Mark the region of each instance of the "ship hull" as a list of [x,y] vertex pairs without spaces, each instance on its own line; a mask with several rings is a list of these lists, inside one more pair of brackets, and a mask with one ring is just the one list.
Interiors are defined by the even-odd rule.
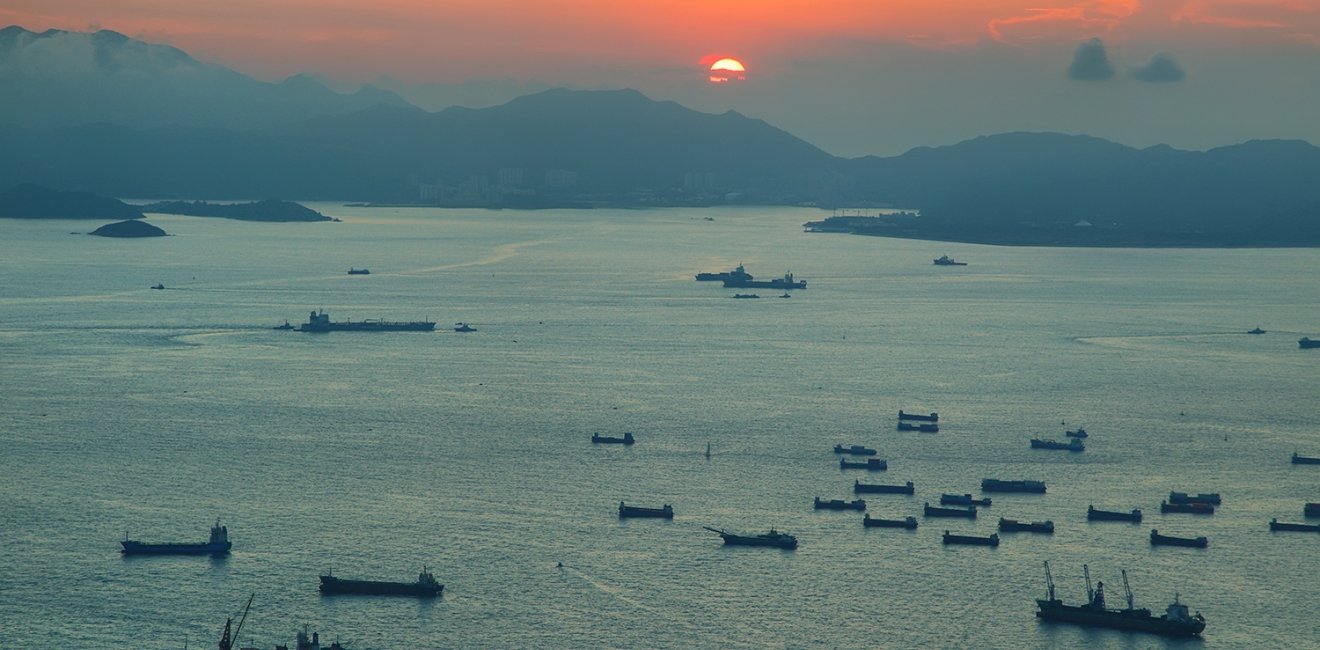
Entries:
[[298,327],[298,331],[316,333],[336,331],[376,332],[422,331],[427,332],[434,331],[436,323],[432,322],[345,322],[325,325],[319,324],[304,324]]
[[1140,511],[1130,512],[1118,512],[1089,509],[1087,517],[1089,521],[1121,521],[1133,523],[1139,523],[1143,520]]
[[1087,626],[1152,633],[1166,636],[1185,637],[1199,635],[1205,627],[1204,622],[1196,621],[1181,623],[1168,620],[1164,617],[1152,617],[1147,610],[1117,611],[1096,609],[1091,607],[1066,605],[1056,601],[1037,600],[1038,605],[1037,618],[1048,621]]
[[121,553],[125,555],[221,555],[228,554],[233,545],[229,542],[212,544],[208,543],[191,544],[187,543],[174,543],[150,544],[133,541],[121,541],[122,548]]
[[1270,531],[1277,531],[1312,532],[1320,532],[1320,524],[1309,524],[1299,523],[1279,522],[1276,520],[1270,522]]
[[1020,493],[1035,493],[1042,494],[1046,493],[1046,487],[1043,482],[1035,481],[1003,481],[991,479],[986,479],[982,481],[981,492]]
[[745,280],[727,279],[723,281],[724,288],[753,288],[790,289],[805,289],[807,284],[805,280],[791,281],[787,281],[783,279],[778,279],[766,281],[754,280]]
[[928,517],[963,518],[972,519],[976,519],[977,515],[977,511],[974,507],[962,508],[943,508],[926,505],[924,508],[924,515]]
[[321,583],[320,588],[321,593],[332,595],[375,595],[386,596],[437,597],[443,590],[443,585],[428,585],[416,583],[406,583],[379,581],[355,580],[342,579],[331,576],[320,576]]
[[672,508],[653,508],[629,506],[620,506],[618,516],[621,518],[654,518],[673,519],[673,512]]
[[768,547],[785,549],[790,550],[796,549],[797,545],[796,540],[790,541],[785,541],[764,539],[756,537],[746,537],[734,535],[722,535],[724,546],[739,546]]
[[1301,456],[1295,453],[1292,457],[1292,464],[1301,464],[1320,465],[1320,458],[1316,457],[1311,457]]
[[864,484],[855,481],[854,490],[855,494],[866,493],[880,493],[899,494],[914,495],[914,485],[910,482],[904,485],[886,485]]
[[876,518],[872,518],[867,515],[863,521],[864,527],[900,528],[912,530],[918,528],[918,522],[914,517],[910,517],[900,520],[896,520]]

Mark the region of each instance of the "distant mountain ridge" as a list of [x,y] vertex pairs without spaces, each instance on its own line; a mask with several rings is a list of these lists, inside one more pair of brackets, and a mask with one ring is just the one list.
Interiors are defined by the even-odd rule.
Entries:
[[140,41],[110,30],[88,33],[53,30],[36,33],[15,25],[0,29],[0,87],[17,101],[0,102],[0,124],[25,127],[52,128],[101,123],[147,128],[169,125],[247,129],[267,127],[319,115],[352,112],[378,104],[406,106],[410,105],[393,93],[368,86],[349,95],[334,92],[309,77],[295,76],[276,84],[259,81],[220,65],[200,62],[178,48]]
[[[895,157],[837,158],[768,123],[733,112],[703,113],[629,89],[601,91],[546,90],[483,109],[451,108],[430,114],[377,89],[339,96],[306,75],[267,85],[224,68],[198,62],[176,48],[142,43],[113,32],[36,34],[13,27],[0,30],[0,84],[18,100],[0,103],[0,188],[23,182],[111,195],[187,199],[243,199],[266,196],[429,205],[506,207],[706,205],[738,203],[919,209],[921,219],[904,223],[901,235],[1005,243],[1059,243],[1079,245],[1320,245],[1320,149],[1301,141],[1255,141],[1199,152],[1160,146],[1137,149],[1088,136],[1047,133],[1009,133],[981,137],[947,146],[917,148]],[[87,81],[93,101],[70,101],[70,78]],[[62,47],[75,54],[65,61],[51,55]]]

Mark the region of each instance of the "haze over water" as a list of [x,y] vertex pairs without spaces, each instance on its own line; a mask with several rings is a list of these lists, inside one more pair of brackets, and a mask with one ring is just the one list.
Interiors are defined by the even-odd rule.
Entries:
[[[1320,456],[1320,411],[1315,406],[1317,352],[1297,349],[1298,336],[1320,334],[1320,251],[1008,248],[802,233],[819,211],[783,208],[623,211],[370,210],[310,204],[345,223],[269,224],[151,215],[174,238],[118,241],[67,234],[87,223],[1,220],[0,389],[0,648],[213,648],[225,619],[257,594],[239,645],[287,644],[304,623],[351,648],[584,647],[1030,647],[1035,648],[1314,647],[1320,637],[1313,581],[1320,534],[1270,533],[1269,518],[1300,522],[1303,502],[1320,500],[1320,469],[1288,464],[1291,452]],[[1138,604],[1161,612],[1176,592],[1209,622],[1201,642],[1037,623],[1032,599],[1044,596],[1043,561],[1050,559],[1061,598],[1083,600],[1082,564],[1121,602],[1120,569],[1128,569]],[[442,599],[322,598],[317,574],[410,581],[425,563],[446,586]],[[921,505],[946,493],[977,493],[982,477],[1044,479],[1048,495],[998,495],[976,521],[921,519]],[[854,481],[916,484],[916,496],[865,495],[872,517],[919,516],[917,531],[863,529],[860,513],[814,512],[811,498],[850,498]],[[269,329],[323,307],[336,319],[437,320],[437,332],[315,335]],[[761,279],[792,271],[810,287],[784,299],[732,300],[734,290],[692,280],[695,272],[728,270],[741,261]],[[230,557],[121,558],[118,540],[201,541],[217,516],[230,528]],[[941,546],[942,530],[989,535],[999,517],[1055,521],[1056,535],[1005,534],[998,549]],[[799,536],[798,551],[726,548],[703,525],[750,533],[773,527]],[[1221,492],[1225,505],[1212,517],[1158,514],[1168,491]],[[887,473],[840,472],[834,444],[875,446],[890,463]],[[1028,449],[1031,436],[1055,438],[1081,424],[1092,433],[1083,454]],[[941,413],[936,435],[893,430],[898,409]],[[674,521],[616,519],[618,501],[675,507]],[[1142,525],[1085,522],[1086,506],[1145,512]],[[1149,547],[1148,532],[1210,537],[1208,550]],[[633,448],[590,445],[591,433],[637,435]],[[930,259],[946,253],[971,265],[935,268]],[[451,332],[454,321],[472,322],[477,333]]]

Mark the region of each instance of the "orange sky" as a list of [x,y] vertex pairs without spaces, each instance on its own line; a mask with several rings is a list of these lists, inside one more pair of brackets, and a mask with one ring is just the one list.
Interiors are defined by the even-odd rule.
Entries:
[[738,54],[753,71],[795,58],[825,56],[840,43],[885,42],[928,48],[966,48],[998,43],[1023,48],[1101,36],[1111,43],[1160,37],[1166,42],[1258,41],[1320,47],[1320,0],[662,0],[252,0],[4,0],[0,21],[34,30],[108,28],[149,41],[172,43],[203,59],[219,62],[263,78],[275,79],[299,72],[315,72],[347,79],[368,79],[383,73],[415,81],[451,81],[487,77],[535,78],[551,83],[627,83],[617,77],[631,71],[647,72],[685,69],[710,52]]

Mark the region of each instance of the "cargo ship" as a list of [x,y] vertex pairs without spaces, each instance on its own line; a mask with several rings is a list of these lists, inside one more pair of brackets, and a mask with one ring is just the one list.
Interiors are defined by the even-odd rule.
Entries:
[[1168,500],[1171,503],[1202,503],[1214,505],[1219,505],[1223,502],[1219,493],[1213,493],[1192,494],[1174,491],[1170,493]]
[[980,536],[953,534],[949,531],[945,529],[942,540],[944,545],[975,545],[997,547],[1000,541],[997,534],[992,534],[988,536]]
[[766,281],[751,279],[750,275],[745,278],[737,277],[731,277],[723,281],[723,286],[727,288],[768,288],[785,290],[792,289],[804,289],[808,286],[806,280],[796,280],[791,272],[787,272],[783,277]]
[[914,424],[910,422],[901,421],[897,423],[897,431],[917,431],[929,433],[937,433],[939,429],[938,425],[933,423],[928,423]]
[[841,458],[839,464],[841,470],[852,469],[864,469],[870,471],[887,471],[887,460],[884,459],[870,458],[865,461],[850,461],[845,458]]
[[1314,340],[1304,336],[1299,341],[1299,348],[1305,349],[1320,348],[1320,340]]
[[1133,509],[1129,512],[1112,511],[1108,511],[1096,509],[1093,505],[1089,505],[1087,515],[1088,521],[1125,521],[1133,523],[1140,523],[1142,520],[1142,513],[1140,509]]
[[1050,520],[1034,522],[1024,522],[1011,519],[1000,518],[998,526],[1001,532],[1029,532],[1047,534],[1054,534],[1054,524]]
[[744,266],[740,263],[733,271],[713,273],[711,272],[702,272],[695,275],[697,281],[718,281],[722,282],[730,280],[741,281],[751,281],[755,278],[744,270]]
[[924,504],[923,513],[927,517],[966,518],[971,519],[975,519],[977,515],[976,507],[955,508],[939,507]]
[[658,518],[673,519],[673,510],[671,505],[666,504],[659,508],[635,506],[626,506],[624,501],[620,501],[618,511],[619,518]]
[[433,321],[422,321],[404,322],[386,321],[375,319],[368,319],[360,321],[350,321],[332,322],[326,312],[322,310],[314,310],[310,312],[309,321],[297,327],[298,331],[315,333],[335,331],[357,331],[374,332],[397,331],[433,331],[436,325]]
[[1208,503],[1198,502],[1172,503],[1165,501],[1161,503],[1161,513],[1177,513],[1207,515],[1213,515],[1215,511],[1214,506]]
[[854,489],[854,493],[884,493],[914,495],[914,486],[913,482],[909,481],[902,485],[865,484],[855,480]]
[[415,582],[400,582],[344,579],[329,574],[320,576],[320,590],[322,594],[337,595],[369,595],[435,597],[441,594],[445,585],[439,584],[425,566]]
[[797,548],[798,544],[796,537],[791,535],[779,532],[772,528],[766,533],[755,535],[738,535],[709,527],[703,526],[704,529],[714,532],[720,535],[725,546],[748,546],[771,547],[792,550]]
[[1320,457],[1310,457],[1299,455],[1298,453],[1294,452],[1291,458],[1292,464],[1311,464],[1320,465]]
[[1203,536],[1193,538],[1164,535],[1159,534],[1158,530],[1152,529],[1150,535],[1150,544],[1153,546],[1160,545],[1202,548],[1208,547],[1208,539]]
[[1062,442],[1054,440],[1032,438],[1029,443],[1032,449],[1042,449],[1065,450],[1077,452],[1084,451],[1085,448],[1082,440],[1078,438],[1073,438],[1066,442]]
[[856,510],[861,511],[866,509],[866,503],[863,499],[858,499],[851,501],[846,501],[841,499],[823,500],[818,497],[814,497],[814,509],[821,510]]
[[1004,480],[987,478],[982,480],[981,489],[984,492],[1000,492],[1035,493],[1044,494],[1046,491],[1046,486],[1044,482],[1035,480]]
[[940,505],[947,505],[978,506],[988,507],[992,505],[992,499],[988,497],[979,498],[975,498],[970,494],[964,494],[960,495],[945,493],[940,496]]
[[218,521],[211,527],[209,541],[205,543],[147,543],[126,538],[121,542],[122,548],[121,552],[125,555],[223,555],[229,553],[233,544],[228,540],[227,528]]
[[1177,594],[1173,603],[1168,606],[1164,615],[1154,617],[1148,609],[1134,607],[1132,594],[1128,584],[1126,571],[1122,572],[1127,599],[1127,607],[1123,609],[1110,609],[1105,604],[1103,588],[1103,582],[1099,582],[1095,590],[1091,590],[1089,570],[1085,567],[1088,596],[1088,602],[1081,605],[1067,605],[1057,598],[1048,562],[1046,562],[1047,598],[1036,600],[1038,606],[1037,617],[1049,621],[1133,631],[1146,632],[1170,636],[1197,636],[1207,627],[1204,617],[1200,614],[1191,615],[1187,606],[1180,603]]
[[593,434],[591,440],[592,444],[614,444],[631,445],[635,443],[634,435],[630,432],[625,432],[624,436],[620,437],[607,436],[603,436],[599,434]]
[[1277,518],[1273,518],[1270,522],[1270,531],[1277,531],[1314,532],[1320,532],[1320,524],[1310,524],[1300,523],[1280,522]]
[[899,420],[910,420],[932,422],[938,422],[939,418],[938,413],[933,412],[927,415],[916,414],[912,413],[906,413],[900,409],[898,416]]
[[839,454],[845,454],[857,456],[873,456],[877,454],[877,450],[860,445],[852,445],[846,448],[842,445],[836,444],[834,448],[834,453]]
[[901,528],[913,530],[919,526],[916,517],[909,516],[902,519],[894,519],[872,518],[869,513],[864,516],[863,523],[865,527],[874,527]]

